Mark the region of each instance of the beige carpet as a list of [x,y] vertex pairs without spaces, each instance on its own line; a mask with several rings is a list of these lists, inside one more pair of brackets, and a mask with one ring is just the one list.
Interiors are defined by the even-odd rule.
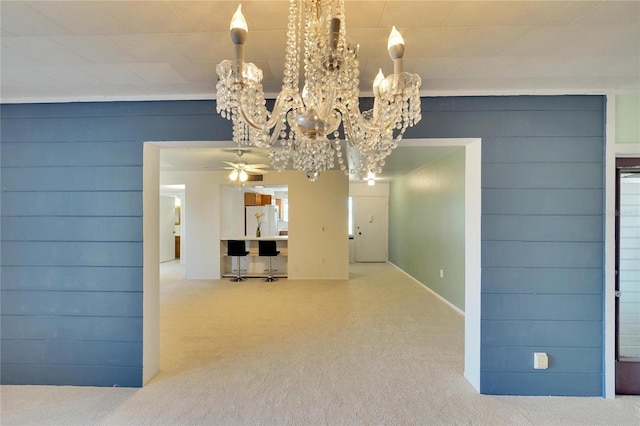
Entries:
[[0,424],[123,425],[135,424],[214,425],[368,425],[471,424],[504,425],[551,424],[640,425],[640,397],[599,398],[503,397],[480,395],[463,379],[463,318],[393,266],[381,264],[353,265],[350,281],[305,281],[283,280],[271,284],[254,279],[240,284],[227,281],[183,281],[181,267],[175,263],[163,265],[161,291],[161,373],[142,389],[29,386],[2,386]]

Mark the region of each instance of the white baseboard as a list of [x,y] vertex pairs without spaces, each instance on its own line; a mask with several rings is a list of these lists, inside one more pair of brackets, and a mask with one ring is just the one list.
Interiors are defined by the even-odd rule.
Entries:
[[454,311],[464,317],[465,315],[464,311],[459,308],[437,293],[432,289],[425,284],[421,282],[411,275],[406,272],[396,265],[391,262],[388,263],[393,266],[398,270],[410,278],[416,283],[420,285],[423,288],[427,290],[454,310]]

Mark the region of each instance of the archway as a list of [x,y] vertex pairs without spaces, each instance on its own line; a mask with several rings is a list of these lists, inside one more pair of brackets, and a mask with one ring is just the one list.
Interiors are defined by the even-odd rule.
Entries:
[[[480,239],[481,211],[481,140],[476,138],[464,139],[411,139],[403,141],[403,146],[459,146],[465,148],[465,355],[464,376],[478,392],[480,388],[480,269],[481,243]],[[188,147],[190,143],[148,142],[144,144],[143,169],[143,339],[143,385],[152,379],[160,370],[159,335],[159,289],[158,218],[160,158],[160,150],[164,147]],[[229,144],[216,143],[216,147],[224,147]]]

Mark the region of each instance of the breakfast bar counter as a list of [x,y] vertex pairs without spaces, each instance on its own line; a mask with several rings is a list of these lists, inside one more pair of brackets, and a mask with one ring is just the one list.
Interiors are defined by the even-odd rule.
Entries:
[[227,255],[227,242],[230,240],[241,240],[245,241],[246,249],[250,253],[246,256],[240,258],[240,263],[241,275],[251,278],[253,277],[258,278],[266,277],[267,273],[269,258],[258,254],[258,241],[276,241],[277,249],[280,253],[278,256],[272,257],[272,266],[275,277],[283,278],[287,278],[288,236],[266,236],[262,237],[248,236],[240,236],[236,237],[227,237],[221,238],[221,244],[220,248],[221,258],[221,277],[232,277],[236,275],[237,271],[237,263],[233,257]]

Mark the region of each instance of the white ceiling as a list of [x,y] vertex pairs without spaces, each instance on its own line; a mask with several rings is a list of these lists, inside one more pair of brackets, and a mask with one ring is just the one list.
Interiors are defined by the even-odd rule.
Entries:
[[[368,91],[379,67],[388,74],[393,68],[386,52],[386,40],[391,26],[396,25],[406,40],[405,70],[419,74],[423,80],[423,94],[488,93],[591,93],[640,91],[640,1],[346,1],[347,35],[359,42],[362,91]],[[211,99],[215,97],[215,64],[233,55],[228,33],[230,18],[239,1],[2,1],[0,5],[1,23],[1,102],[161,99]],[[284,0],[242,2],[250,29],[245,58],[263,68],[265,92],[274,92],[281,86],[288,1]]]
[[[393,70],[386,51],[386,42],[391,26],[396,24],[406,41],[405,70],[419,74],[423,78],[422,93],[428,95],[527,93],[640,93],[640,1],[376,1],[346,0],[346,34],[360,44],[361,91],[367,95],[379,67],[387,74]],[[229,21],[239,1],[20,1],[0,0],[1,33],[0,98],[3,103],[114,100],[215,99],[216,63],[234,56],[228,33]],[[265,92],[275,93],[281,86],[288,4],[286,0],[259,0],[242,2],[250,31],[245,50],[246,59],[263,68]],[[216,170],[235,157],[232,153],[209,149],[187,150],[163,149],[163,170]],[[443,148],[401,148],[392,153],[385,167],[385,179],[401,175],[443,155]],[[247,162],[267,162],[264,153],[256,152],[246,157]]]
[[[254,148],[245,149],[240,160],[232,148],[213,148],[217,145],[212,143],[204,145],[196,146],[185,149],[175,147],[160,150],[160,171],[165,172],[190,171],[224,171],[228,166],[225,162],[237,162],[241,161],[250,164],[270,163],[265,150]],[[400,145],[387,159],[382,174],[377,176],[377,180],[387,182],[404,175],[436,160],[461,147],[441,146],[404,146]],[[360,176],[352,174],[349,179],[356,182]],[[347,154],[348,162],[352,165],[351,154]]]

